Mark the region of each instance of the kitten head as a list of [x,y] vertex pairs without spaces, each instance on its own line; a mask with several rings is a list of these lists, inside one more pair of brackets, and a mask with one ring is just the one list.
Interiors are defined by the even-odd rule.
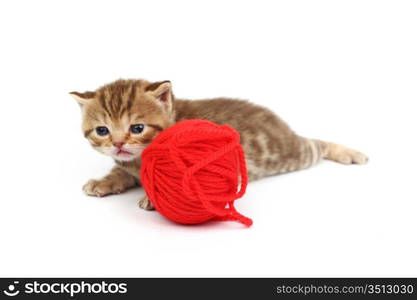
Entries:
[[174,98],[169,81],[151,83],[143,80],[118,80],[100,88],[93,92],[89,91],[84,93],[74,92],[69,93],[78,101],[82,111],[82,127],[84,134],[94,149],[119,161],[129,161],[139,158],[142,152],[161,131],[174,123]]

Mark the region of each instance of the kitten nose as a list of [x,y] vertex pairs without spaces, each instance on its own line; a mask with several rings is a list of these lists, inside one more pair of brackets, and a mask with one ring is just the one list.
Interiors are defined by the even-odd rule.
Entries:
[[113,145],[118,148],[122,148],[122,147],[124,144],[124,142],[113,142]]

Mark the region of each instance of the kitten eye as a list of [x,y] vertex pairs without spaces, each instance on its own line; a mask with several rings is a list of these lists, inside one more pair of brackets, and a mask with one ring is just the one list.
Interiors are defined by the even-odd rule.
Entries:
[[109,134],[109,131],[107,127],[101,126],[102,127],[97,127],[96,130],[97,134],[101,136],[105,136],[105,135]]
[[130,126],[130,131],[135,134],[137,134],[141,133],[144,129],[144,125],[142,124],[135,124]]

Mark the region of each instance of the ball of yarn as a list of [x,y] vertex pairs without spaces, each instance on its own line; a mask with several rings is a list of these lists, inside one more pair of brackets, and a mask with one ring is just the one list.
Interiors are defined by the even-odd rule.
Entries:
[[212,220],[233,220],[238,221],[247,226],[252,225],[252,220],[238,213],[234,206],[234,201],[245,194],[248,179],[243,149],[240,144],[240,134],[228,125],[218,125],[205,120],[185,120],[161,132],[143,152],[141,158],[142,162],[140,174],[141,182],[151,202],[157,211],[167,218],[175,222],[183,224],[197,224]]

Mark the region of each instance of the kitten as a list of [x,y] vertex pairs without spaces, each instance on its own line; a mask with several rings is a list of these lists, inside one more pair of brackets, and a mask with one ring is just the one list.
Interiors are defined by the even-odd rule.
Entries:
[[[246,158],[249,180],[251,181],[267,176],[293,171],[309,167],[323,159],[327,159],[346,164],[363,164],[367,162],[367,158],[364,154],[337,144],[301,137],[296,134],[278,117],[270,110],[242,100],[221,98],[195,101],[175,99],[169,81],[156,82],[152,83],[144,80],[117,80],[94,91],[69,93],[78,101],[82,111],[82,127],[84,134],[94,149],[113,158],[116,164],[108,175],[98,180],[91,179],[82,188],[87,195],[100,196],[120,193],[130,188],[140,185],[139,173],[141,153],[161,131],[179,121],[187,119],[205,119],[220,124],[227,124],[239,131]],[[150,210],[154,207],[146,196],[139,200],[139,207]]]

